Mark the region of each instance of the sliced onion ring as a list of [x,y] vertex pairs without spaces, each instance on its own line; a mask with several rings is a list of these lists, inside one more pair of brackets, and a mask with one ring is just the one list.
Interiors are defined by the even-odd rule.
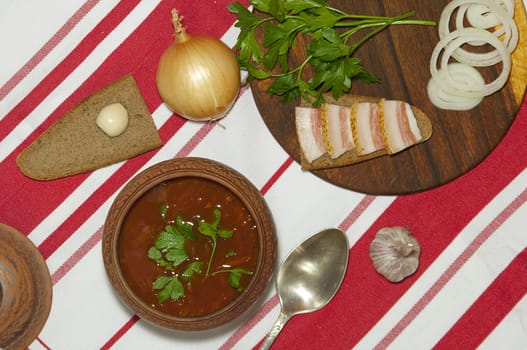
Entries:
[[[472,28],[463,28],[452,32],[446,36],[442,38],[433,50],[430,62],[430,71],[434,79],[443,79],[456,94],[469,97],[477,97],[483,94],[487,96],[497,91],[503,87],[507,81],[510,73],[512,64],[511,57],[505,45],[497,38],[489,32],[484,30]],[[440,53],[443,52],[439,66],[442,70],[446,67],[453,52],[462,45],[473,40],[479,40],[484,41],[493,46],[499,53],[503,62],[503,66],[500,74],[496,79],[489,83],[478,86],[468,86],[455,81],[450,74],[446,74],[442,77],[439,77],[437,65]]]
[[[440,38],[447,36],[451,32],[449,26],[450,19],[454,11],[458,9],[460,15],[456,19],[456,26],[458,30],[463,28],[463,15],[469,5],[484,5],[501,21],[502,27],[492,34],[498,37],[503,36],[503,41],[510,53],[516,48],[518,41],[518,30],[510,13],[505,9],[491,0],[455,0],[446,5],[441,15],[438,28]],[[468,51],[462,48],[458,48],[452,56],[458,61],[475,66],[489,66],[500,62],[500,54],[495,50],[483,53],[477,53]],[[472,43],[482,44],[474,39]]]
[[[472,3],[473,4],[464,4],[459,7],[456,14],[455,23],[456,29],[463,28],[465,27],[464,22],[466,18],[470,25],[475,28],[488,29],[499,26],[500,27],[493,31],[494,35],[499,37],[505,34],[505,26],[500,26],[501,22],[485,5]],[[481,46],[486,43],[479,41],[478,42],[475,41],[468,43],[473,46]],[[470,17],[475,17],[471,21]]]
[[[487,29],[498,26],[501,22],[499,18],[483,4],[472,4],[467,7],[466,14],[466,18],[469,24],[473,27],[478,28]],[[503,9],[509,14],[511,18],[514,16],[514,0],[494,0],[493,2]]]
[[447,84],[444,84],[443,76],[450,73],[455,81],[469,85],[484,85],[485,83],[484,79],[481,74],[476,68],[462,63],[451,63],[447,65],[448,72],[447,74],[443,68],[438,71],[438,78],[431,78],[427,87],[427,93],[432,104],[439,108],[444,109],[462,111],[469,110],[480,104],[484,97],[484,95],[480,95],[479,97],[471,97],[461,96],[452,93],[449,89]]

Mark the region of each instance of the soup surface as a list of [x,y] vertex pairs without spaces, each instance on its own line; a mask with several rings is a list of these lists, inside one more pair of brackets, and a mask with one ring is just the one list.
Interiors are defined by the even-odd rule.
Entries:
[[[225,306],[234,300],[248,284],[256,267],[259,249],[255,222],[241,200],[225,187],[206,179],[193,177],[182,177],[159,184],[148,191],[132,206],[123,223],[118,246],[121,270],[130,287],[140,298],[153,307],[171,315],[182,317],[201,316],[215,311]],[[159,241],[161,232],[173,231],[170,227],[178,229],[178,221],[191,228],[193,239],[187,237],[184,241],[184,256],[175,263],[168,261],[163,257],[161,263],[152,258],[151,250]],[[215,239],[202,233],[200,222],[210,224],[216,220],[218,231],[227,232],[232,235],[226,238],[217,235]],[[176,279],[182,284],[183,295],[177,294],[175,298],[160,301],[163,295],[172,295],[174,289],[172,284],[154,284],[160,277],[165,280]],[[191,266],[197,267],[189,277],[188,272]],[[155,249],[165,254],[167,249]],[[219,212],[222,218],[215,217]]]

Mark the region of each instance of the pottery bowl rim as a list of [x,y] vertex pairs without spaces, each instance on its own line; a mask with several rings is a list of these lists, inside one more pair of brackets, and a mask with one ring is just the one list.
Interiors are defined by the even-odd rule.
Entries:
[[[128,308],[145,321],[163,328],[184,331],[197,331],[215,328],[226,324],[244,314],[262,295],[269,285],[277,264],[277,242],[275,226],[270,210],[259,190],[244,176],[236,170],[222,163],[205,158],[193,157],[171,159],[160,162],[142,171],[130,180],[117,195],[108,212],[104,225],[102,244],[102,250],[105,269],[111,284],[121,300]],[[176,317],[160,311],[150,306],[133,292],[122,273],[119,262],[118,249],[120,230],[128,212],[134,203],[148,190],[165,181],[184,177],[190,177],[201,178],[215,182],[225,187],[240,199],[253,218],[256,224],[259,247],[257,267],[248,285],[234,301],[222,308],[209,314],[195,317]]]

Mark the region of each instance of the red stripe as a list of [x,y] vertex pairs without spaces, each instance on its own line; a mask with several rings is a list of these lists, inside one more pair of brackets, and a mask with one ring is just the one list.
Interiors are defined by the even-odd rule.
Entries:
[[[527,128],[526,103],[504,140],[484,162],[461,178],[441,187],[421,193],[398,197],[350,250],[350,260],[346,277],[340,290],[330,304],[313,314],[307,314],[291,319],[274,344],[274,349],[315,348],[334,346],[341,348],[351,348],[378,322],[469,222],[491,200],[527,166],[527,147],[516,147],[524,143],[524,132]],[[391,284],[374,271],[368,256],[368,247],[376,232],[383,227],[396,225],[407,226],[412,230],[422,245],[422,253],[419,270],[415,275],[398,284]],[[324,320],[324,324],[332,326],[319,331],[321,326],[320,320]],[[361,322],[349,323],[354,319],[360,319]],[[472,183],[471,188],[466,187],[466,183]],[[505,163],[503,159],[515,159]]]
[[[463,266],[476,252],[487,239],[522,205],[527,201],[527,188],[479,234],[476,238],[463,252],[448,268],[425,294],[412,308],[403,318],[379,343],[375,349],[386,349],[393,341],[419,314]],[[494,307],[496,306],[492,303],[486,306],[492,305]]]
[[279,299],[276,294],[268,300],[264,304],[260,310],[248,321],[232,334],[227,341],[218,349],[225,350],[233,348],[239,341],[241,339],[268,314],[279,304]]
[[106,343],[101,347],[101,350],[106,350],[111,348],[128,330],[139,320],[138,316],[134,315],[131,319],[126,322]]
[[348,231],[351,226],[364,212],[372,203],[376,196],[366,195],[361,200],[357,206],[353,209],[339,226],[340,229],[344,231]]
[[57,284],[85,255],[96,245],[102,240],[103,227],[101,227],[83,244],[68,259],[52,274],[51,279],[53,285]]
[[278,179],[289,167],[293,162],[293,158],[289,157],[284,161],[284,162],[273,175],[261,189],[260,191],[264,196],[270,188],[275,184]]
[[435,349],[452,349],[456,348],[465,349],[476,349],[513,308],[527,293],[527,278],[525,278],[527,262],[527,248],[522,251],[494,281],[478,299],[456,323],[442,339],[436,344]]
[[52,349],[39,337],[38,336],[36,340],[45,348],[45,349],[50,350]]
[[217,122],[208,122],[203,124],[203,125],[189,141],[184,146],[177,154],[176,157],[185,157],[189,155],[192,151],[212,130],[217,124]]
[[0,89],[0,101],[4,99],[40,62],[57,46],[84,17],[100,0],[88,0],[82,5],[52,37],[35,53],[32,58],[14,74]]
[[[37,106],[90,54],[125,17],[137,5],[138,0],[121,2],[101,21],[94,28],[62,62],[54,69],[12,110],[0,121],[0,139],[4,138]],[[72,108],[75,102],[83,98],[83,96],[75,100],[71,99],[62,104],[59,112],[54,113],[42,127],[36,132],[39,134],[61,115],[65,113],[68,109]],[[53,36],[52,41],[58,40],[63,33],[59,32]],[[42,59],[45,57],[38,57]]]

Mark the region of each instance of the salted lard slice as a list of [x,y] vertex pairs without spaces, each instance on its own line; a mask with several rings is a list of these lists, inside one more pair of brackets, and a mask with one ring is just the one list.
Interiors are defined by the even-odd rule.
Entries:
[[333,104],[325,104],[325,112],[322,117],[326,132],[324,133],[325,139],[329,153],[332,159],[337,158],[346,152],[351,150],[355,147],[353,139],[351,124],[351,106],[344,106]]
[[295,111],[295,123],[297,136],[301,150],[305,159],[309,162],[311,162],[328,152],[323,138],[321,117],[321,113],[320,109],[314,108],[296,106]]
[[388,100],[384,100],[381,102],[382,108],[382,128],[386,140],[388,152],[393,154],[403,150],[419,142],[422,138],[421,132],[418,126],[416,118],[410,105],[404,101]]
[[384,149],[385,147],[380,127],[379,114],[379,108],[377,103],[364,102],[354,103],[353,122],[354,129],[353,132],[357,154],[362,155],[373,153],[373,152]]

